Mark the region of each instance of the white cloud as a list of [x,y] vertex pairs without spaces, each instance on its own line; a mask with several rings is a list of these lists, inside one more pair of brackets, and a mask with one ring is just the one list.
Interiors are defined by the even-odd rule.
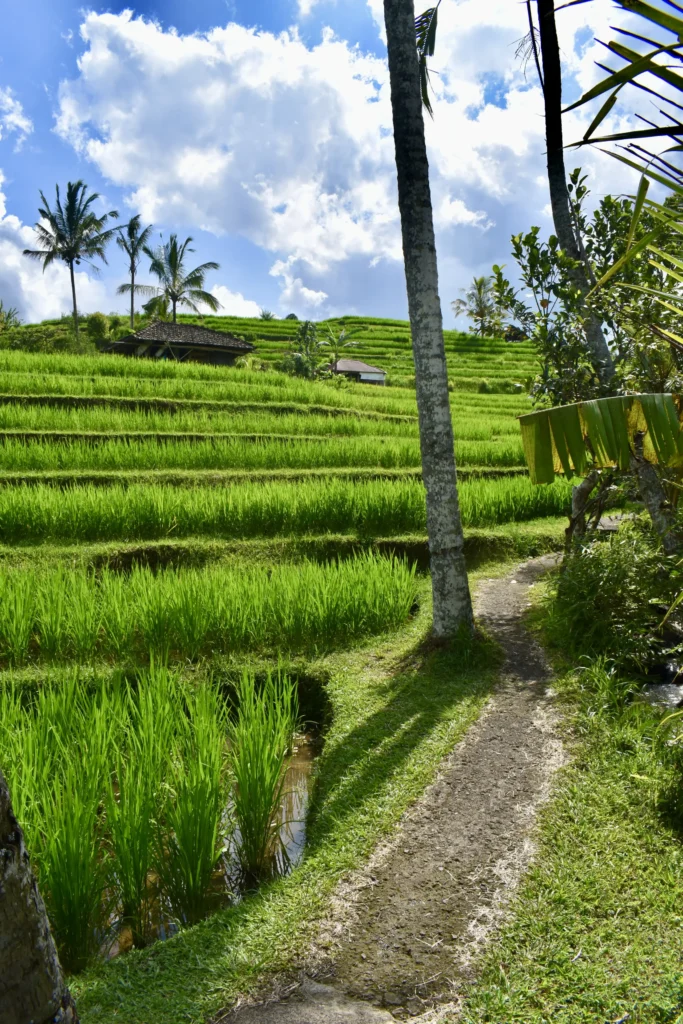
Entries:
[[[5,195],[0,190],[0,297],[6,306],[17,308],[22,319],[32,322],[55,317],[71,310],[71,291],[68,270],[64,265],[51,264],[43,274],[41,265],[22,255],[25,248],[34,248],[36,244],[34,230],[21,222],[17,217],[6,212]],[[85,312],[111,309],[109,296],[103,282],[95,281],[86,273],[79,271],[76,275],[77,296],[80,308]],[[0,170],[0,189],[4,180]]]
[[226,286],[218,285],[211,288],[211,293],[217,298],[221,305],[220,314],[241,317],[258,317],[261,308],[255,301],[247,299],[239,292],[232,292]]
[[298,0],[298,9],[299,17],[305,18],[309,15],[320,0]]
[[329,296],[325,291],[311,289],[304,285],[302,278],[296,276],[295,267],[296,261],[293,257],[288,260],[276,262],[271,269],[271,275],[281,278],[284,283],[280,298],[280,304],[309,312],[319,309]]
[[30,118],[25,114],[21,103],[14,95],[11,88],[0,88],[0,140],[5,134],[12,133],[16,135],[16,148],[19,149],[27,137],[33,130],[33,124]]
[[485,211],[471,211],[460,198],[452,199],[449,195],[445,195],[439,207],[435,213],[435,219],[442,225],[470,225],[486,230],[494,226],[494,222],[489,219]]
[[[404,303],[388,76],[385,60],[365,54],[325,29],[319,44],[308,48],[294,30],[276,35],[232,23],[203,35],[181,36],[125,11],[121,14],[86,14],[80,31],[85,45],[76,79],[62,83],[56,130],[126,194],[126,203],[152,222],[242,236],[272,255],[271,274],[281,280],[281,311],[340,310],[355,293],[367,307],[380,276],[387,294],[387,268],[392,268],[396,305]],[[510,235],[535,223],[548,229],[541,92],[530,68],[528,82],[515,55],[515,42],[527,31],[523,6],[504,0],[444,0],[441,6],[433,78],[435,118],[426,122],[440,263],[453,274],[444,287],[449,294],[495,262],[508,262]],[[606,36],[610,9],[608,0],[566,9],[558,19],[570,77],[581,88],[595,80],[595,47],[580,43],[589,27]],[[568,159],[592,170],[594,193],[634,188],[631,174],[606,157],[584,151]],[[591,115],[580,111],[566,118],[566,139],[580,137]],[[380,32],[383,27],[382,0],[367,0]],[[310,11],[317,0],[299,0],[301,15]]]

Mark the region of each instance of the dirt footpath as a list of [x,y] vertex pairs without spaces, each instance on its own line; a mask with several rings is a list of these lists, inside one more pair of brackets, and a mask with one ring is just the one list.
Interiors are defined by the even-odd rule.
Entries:
[[555,555],[528,561],[507,578],[486,581],[478,590],[477,618],[500,643],[506,653],[501,682],[484,713],[443,764],[438,779],[405,817],[394,839],[339,893],[338,910],[328,930],[337,949],[314,982],[306,978],[289,999],[239,1011],[228,1019],[241,1024],[359,1024],[422,1017],[433,1019],[439,1006],[456,1012],[460,994],[472,979],[475,954],[504,915],[507,902],[534,852],[529,835],[539,806],[548,797],[552,775],[564,758],[547,693],[549,671],[542,652],[523,626],[522,615],[529,602],[529,587],[554,563]]

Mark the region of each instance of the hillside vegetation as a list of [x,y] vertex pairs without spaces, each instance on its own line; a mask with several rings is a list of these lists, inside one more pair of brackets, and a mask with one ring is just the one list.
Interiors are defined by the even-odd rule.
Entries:
[[[331,725],[314,799],[319,851],[277,884],[285,917],[296,909],[312,884],[319,908],[343,871],[364,857],[431,777],[449,744],[477,714],[491,671],[491,657],[472,651],[455,671],[427,667],[444,707],[419,711],[433,689],[411,684],[391,715],[418,715],[420,727],[395,746],[401,777],[414,779],[397,792],[392,773],[354,786],[357,814],[325,823],[321,799],[348,801],[346,769],[337,777],[329,766],[352,752],[343,738],[353,718],[368,732],[368,758],[386,734],[373,716],[393,697],[366,692],[353,652],[367,643],[410,646],[424,637],[430,614],[425,508],[408,326],[402,322],[366,320],[351,355],[387,368],[394,385],[378,388],[337,379],[303,380],[275,370],[296,328],[291,322],[208,318],[203,322],[253,339],[257,349],[250,367],[231,368],[93,354],[42,353],[0,348],[0,711],[0,748],[64,963],[84,975],[76,984],[83,1021],[113,1021],[123,1005],[127,1021],[176,1020],[164,1001],[170,977],[183,972],[188,940],[208,964],[207,938],[224,957],[223,936],[238,958],[252,945],[255,957],[283,964],[305,933],[292,928],[285,948],[252,931],[261,911],[258,897],[230,906],[222,862],[247,863],[241,838],[249,828],[230,792],[241,750],[230,748],[231,769],[214,741],[233,714],[232,694],[241,693],[234,729],[250,744],[270,725],[244,719],[249,709],[281,722],[280,758],[291,744],[297,690],[305,720]],[[530,347],[448,334],[454,430],[469,561],[557,548],[571,491],[568,481],[537,489],[527,479],[516,416],[530,408],[521,383],[534,369]],[[102,955],[131,928],[135,945],[181,929],[164,947],[168,966],[150,986],[144,948],[104,964]],[[207,993],[199,978],[175,1009],[194,1021],[232,995],[229,987]],[[264,774],[252,781],[258,803],[266,789],[266,743],[260,756],[247,747],[243,767],[260,763]],[[73,812],[79,821],[72,848],[62,847],[54,825]],[[267,713],[253,703],[268,671],[274,680]],[[224,932],[190,927],[217,907]],[[160,714],[168,716],[168,744],[145,731]],[[148,780],[133,781],[142,749],[150,764]],[[279,809],[277,793],[262,812],[269,831]],[[207,773],[192,774],[198,751],[206,749]],[[136,991],[120,1004],[121,970]],[[157,822],[142,847],[136,823]],[[183,876],[186,865],[202,862],[202,875]],[[61,765],[60,743],[70,746],[69,767]],[[247,976],[230,974],[236,992]],[[461,693],[461,710],[451,709],[453,694]],[[167,694],[155,711],[155,692]],[[201,807],[201,834],[193,828]]]

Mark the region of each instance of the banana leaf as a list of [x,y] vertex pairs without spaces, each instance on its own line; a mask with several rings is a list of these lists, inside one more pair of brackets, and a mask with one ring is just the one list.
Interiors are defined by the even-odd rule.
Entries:
[[629,469],[635,435],[643,434],[643,453],[649,461],[663,465],[683,454],[683,431],[681,425],[683,414],[675,397],[669,394],[645,394],[606,398],[534,412],[520,417],[522,440],[531,478],[534,483],[551,483],[560,472],[568,477],[585,475],[589,467]]

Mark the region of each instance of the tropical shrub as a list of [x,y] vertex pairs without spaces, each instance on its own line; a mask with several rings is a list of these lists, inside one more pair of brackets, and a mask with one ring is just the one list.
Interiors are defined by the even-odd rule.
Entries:
[[665,636],[659,628],[668,608],[675,598],[680,579],[674,561],[663,554],[650,530],[644,524],[636,523],[623,527],[607,540],[598,540],[573,552],[568,558],[558,579],[550,617],[550,635],[562,650],[577,655],[603,656],[622,666],[643,670],[670,651]]

